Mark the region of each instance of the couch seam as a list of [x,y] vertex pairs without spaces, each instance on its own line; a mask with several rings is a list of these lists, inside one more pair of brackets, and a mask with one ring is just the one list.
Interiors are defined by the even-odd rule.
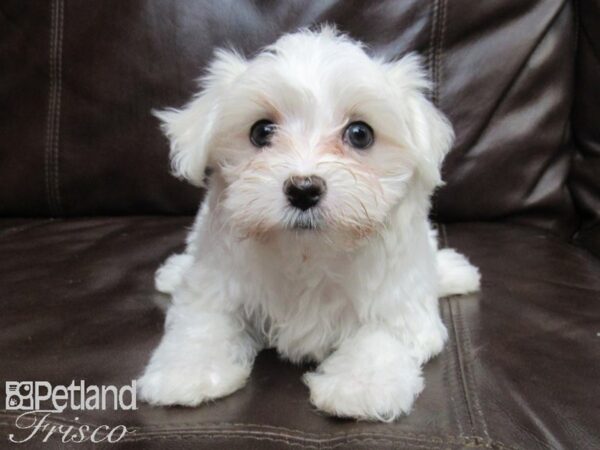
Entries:
[[52,192],[50,186],[50,172],[49,168],[50,162],[50,153],[52,146],[51,137],[52,139],[52,130],[54,111],[54,95],[55,91],[54,86],[55,82],[54,69],[55,60],[54,56],[55,38],[55,15],[56,3],[51,0],[50,9],[50,26],[49,69],[48,112],[46,126],[46,135],[44,153],[44,173],[46,193],[46,198],[50,214],[53,210],[53,205]]
[[[444,39],[447,27],[447,0],[432,0],[431,25],[428,54],[427,55],[427,64],[432,87],[428,91],[428,95],[431,102],[437,107],[439,107],[442,78],[442,63]],[[438,198],[435,194],[431,199],[432,205],[432,214],[435,218],[437,214],[437,206]]]
[[464,352],[466,351],[463,347],[463,341],[459,336],[460,325],[456,316],[458,313],[453,305],[457,305],[452,300],[452,298],[448,298],[448,302],[453,331],[453,337],[456,343],[456,351],[458,362],[459,376],[461,381],[463,394],[471,426],[471,432],[475,433],[478,428],[478,422],[476,418],[474,403],[470,394],[472,392],[469,388],[469,378],[467,374],[466,364]]
[[[584,223],[576,196],[571,186],[572,175],[575,167],[576,159],[579,153],[576,129],[574,125],[574,117],[576,109],[574,100],[573,99],[568,117],[569,129],[571,134],[570,139],[571,149],[569,161],[569,166],[565,186],[572,204],[576,221],[577,223],[570,235],[569,242],[576,243],[578,234],[582,228]],[[573,0],[573,17],[574,35],[573,64],[572,97],[576,98],[577,84],[579,72],[578,68],[579,52],[581,35],[580,26],[580,5],[579,0]]]
[[[355,433],[314,433],[282,427],[257,424],[221,422],[207,425],[197,423],[177,424],[181,426],[183,425],[201,427],[195,430],[159,430],[155,432],[150,431],[137,436],[133,439],[140,440],[155,439],[166,439],[183,435],[198,436],[215,435],[220,434],[224,436],[237,434],[242,437],[254,433],[270,433],[276,436],[282,436],[290,439],[307,440],[312,440],[316,442],[322,442],[338,440],[346,438],[351,439],[359,438],[372,439],[382,438],[394,440],[413,441],[438,445],[451,444],[463,445],[471,447],[498,448],[516,450],[519,448],[497,441],[493,441],[478,435],[458,436],[448,434],[440,436],[436,436],[399,431],[388,434],[363,432]],[[66,419],[51,419],[45,421],[50,424],[61,425],[66,424],[80,426],[85,424],[95,428],[99,425],[84,421],[73,421]],[[4,418],[14,418],[18,417],[3,409],[0,413]],[[142,427],[131,426],[135,433],[146,431]],[[14,424],[6,422],[0,422],[1,424],[13,429]],[[146,429],[153,428],[160,428],[164,426],[159,425],[155,426],[146,426]]]
[[394,440],[413,441],[418,441],[414,443],[410,445],[426,445],[428,444],[441,445],[448,443],[443,440],[435,440],[417,439],[403,436],[385,435],[374,433],[342,434],[337,436],[322,438],[317,435],[313,437],[274,432],[272,431],[268,432],[257,430],[220,430],[212,429],[199,432],[197,430],[171,433],[147,434],[140,436],[131,436],[130,440],[141,440],[158,438],[162,437],[166,439],[172,436],[191,435],[197,435],[201,436],[214,435],[248,437],[259,437],[303,441],[310,444],[319,445],[336,442],[335,441],[344,443],[350,440],[366,440],[375,439],[392,443]]
[[[456,417],[455,421],[461,435],[464,435],[464,428],[462,424],[464,415],[459,413],[456,403],[462,398],[463,411],[466,410],[469,421],[471,425],[471,431],[473,431],[473,423],[471,419],[461,373],[460,361],[458,355],[456,332],[452,315],[452,310],[449,298],[445,297],[445,302],[448,318],[449,337],[448,348],[449,358],[452,358],[452,371],[454,375],[451,381],[449,371],[448,373],[448,386],[451,396],[455,394],[456,402],[450,402],[452,410]],[[438,233],[442,248],[448,248],[448,242],[446,228],[443,224],[438,223]],[[461,387],[457,389],[453,380]]]
[[[348,439],[335,443],[328,443],[320,441],[313,443],[315,444],[300,441],[296,442],[293,440],[299,438],[288,438],[284,436],[275,436],[253,435],[244,434],[235,436],[240,439],[250,439],[260,441],[266,441],[284,443],[289,446],[294,446],[302,448],[323,449],[332,449],[351,444],[367,443],[380,444],[391,444],[404,443],[403,448],[414,448],[430,450],[438,449],[445,444],[440,442],[440,445],[433,447],[429,445],[410,442],[400,439],[388,439],[375,437],[360,439]],[[153,439],[168,440],[168,439],[183,440],[226,438],[231,438],[227,434],[217,433],[211,433],[209,434],[189,434],[165,436],[154,436],[134,437],[130,439],[124,438],[121,442],[136,442]],[[478,446],[469,445],[469,447],[477,448]]]
[[62,202],[60,192],[59,175],[60,177],[59,166],[59,155],[60,149],[59,145],[60,133],[60,126],[62,99],[62,74],[63,70],[62,66],[64,25],[64,0],[57,0],[59,7],[59,14],[60,20],[58,30],[58,52],[57,61],[58,67],[57,76],[58,90],[56,104],[55,128],[54,143],[54,149],[53,153],[54,159],[54,172],[55,194],[57,210],[57,213],[60,213],[62,209]]
[[[475,427],[479,428],[486,438],[491,441],[488,430],[487,424],[475,386],[474,377],[470,361],[472,354],[472,348],[468,330],[461,313],[460,306],[460,302],[450,296],[448,303],[453,327],[458,359],[461,376],[466,402],[468,413],[473,426],[473,432],[479,432]],[[446,246],[450,246],[445,225],[442,223],[442,235]]]
[[[459,384],[461,379],[459,372],[459,367],[456,356],[456,348],[454,333],[455,333],[452,320],[449,302],[447,299],[444,299],[445,310],[447,311],[447,319],[448,323],[447,327],[449,332],[449,341],[446,348],[448,356],[444,360],[444,370],[447,381],[447,385],[451,396],[449,403],[454,417],[454,422],[461,437],[465,434],[464,430],[463,421],[464,413],[461,413],[465,410],[464,401],[460,401],[461,397],[464,400],[463,393],[458,393],[457,384]],[[460,413],[457,404],[461,402],[461,411]]]
[[438,106],[439,102],[441,82],[442,78],[442,64],[444,39],[447,27],[447,0],[433,0],[432,9],[432,20],[427,60],[432,86],[430,93],[430,98],[433,104]]
[[436,64],[437,64],[437,80],[435,81],[434,92],[434,96],[433,101],[436,106],[439,106],[440,100],[441,85],[443,78],[443,68],[444,46],[444,40],[447,26],[446,22],[447,6],[447,0],[443,0],[441,6],[440,15],[441,13],[441,19],[440,17],[441,25],[440,34],[438,40]]
[[[131,426],[137,431],[147,432],[145,434],[159,433],[180,432],[185,431],[180,429],[176,430],[169,428],[175,425],[181,427],[198,427],[193,432],[209,431],[221,431],[225,432],[232,431],[256,432],[253,428],[259,430],[273,432],[277,431],[308,436],[312,436],[312,439],[317,439],[322,436],[332,439],[340,438],[346,436],[378,436],[391,437],[400,436],[407,439],[440,443],[446,439],[457,440],[479,439],[481,437],[475,436],[456,436],[448,434],[440,436],[435,436],[401,431],[388,434],[364,432],[354,433],[326,433],[310,432],[278,426],[261,424],[226,422],[205,423],[191,422],[182,423],[163,425],[158,424],[152,425],[147,425],[142,427],[136,426]],[[66,418],[54,418],[45,420],[49,423],[77,425],[88,425],[91,427],[97,427],[100,425],[88,421],[74,420]],[[18,415],[3,409],[0,413],[4,418],[17,418]],[[239,428],[246,427],[246,430],[232,430],[232,428]],[[3,425],[13,425],[8,422]]]
[[437,46],[439,19],[440,0],[432,0],[431,5],[431,27],[429,41],[429,46],[427,56],[427,64],[429,73],[429,77],[432,83],[432,88],[429,93],[431,101],[435,104],[435,93],[437,81],[436,50]]
[[[447,323],[448,335],[448,341],[446,345],[446,350],[442,355],[444,376],[451,396],[449,403],[450,408],[454,418],[454,423],[458,430],[460,436],[464,435],[463,418],[463,413],[458,411],[457,400],[463,396],[459,394],[455,386],[460,378],[458,374],[458,365],[456,359],[456,354],[454,333],[449,302],[447,298],[442,298],[440,301],[440,311],[444,314],[444,318]],[[447,243],[445,232],[441,223],[436,223],[437,237],[437,248],[447,248]],[[455,397],[456,401],[451,400]]]
[[61,203],[59,183],[59,171],[58,164],[60,128],[60,117],[62,90],[62,53],[64,18],[64,0],[51,0],[50,21],[49,79],[48,109],[44,157],[44,171],[47,203],[51,215],[58,215],[61,210]]
[[574,0],[574,7],[573,11],[574,17],[575,39],[575,50],[574,48],[575,56],[576,61],[580,45],[581,33],[581,22],[580,17],[581,9],[580,0]]

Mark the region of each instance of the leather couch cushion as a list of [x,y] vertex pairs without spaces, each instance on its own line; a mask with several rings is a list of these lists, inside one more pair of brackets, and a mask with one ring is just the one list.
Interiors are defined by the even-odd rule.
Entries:
[[565,185],[571,152],[568,130],[573,87],[574,35],[572,2],[505,0],[501,2],[402,1],[389,0],[366,4],[360,1],[284,2],[258,2],[247,0],[130,0],[25,2],[21,0],[4,0],[0,12],[0,111],[4,116],[0,123],[0,214],[69,216],[153,213],[193,213],[202,193],[168,176],[167,145],[149,111],[153,108],[182,105],[196,89],[194,79],[200,74],[214,47],[231,43],[249,55],[287,31],[316,22],[334,22],[342,30],[368,43],[373,50],[394,58],[416,49],[423,55],[436,86],[431,96],[449,116],[457,130],[457,141],[444,169],[447,186],[441,190],[434,209],[438,221],[464,221],[506,219],[542,226],[569,237],[575,224],[572,203]]
[[[483,272],[483,289],[479,295],[443,299],[440,306],[451,337],[444,352],[425,366],[426,387],[410,415],[392,424],[375,424],[328,418],[314,411],[308,403],[308,392],[299,379],[306,368],[280,361],[272,351],[261,352],[247,387],[229,397],[199,408],[152,408],[140,403],[138,411],[96,412],[67,411],[55,416],[55,424],[123,424],[136,429],[136,433],[120,444],[129,448],[346,448],[496,448],[501,449],[600,448],[598,411],[600,359],[598,320],[600,316],[600,263],[588,253],[534,228],[488,223],[466,223],[441,227],[443,243],[463,250]],[[0,220],[0,355],[0,380],[46,380],[59,385],[82,379],[89,384],[128,384],[139,374],[162,333],[164,307],[168,300],[153,290],[153,272],[166,256],[179,249],[192,218],[127,217],[60,220]],[[4,410],[0,422],[3,442],[9,432],[22,436],[14,426],[14,413]],[[39,439],[18,448],[39,448]],[[56,437],[46,447],[62,447]]]

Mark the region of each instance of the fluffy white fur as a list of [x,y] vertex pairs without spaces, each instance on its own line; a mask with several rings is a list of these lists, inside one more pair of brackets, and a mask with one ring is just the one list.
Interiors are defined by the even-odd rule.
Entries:
[[[250,61],[231,51],[218,50],[198,94],[185,108],[157,113],[171,142],[171,158],[175,174],[197,185],[205,184],[205,168],[212,168],[207,194],[188,239],[186,253],[172,256],[157,272],[156,288],[172,295],[165,334],[138,383],[142,399],[157,405],[195,405],[230,394],[245,385],[255,356],[262,347],[274,347],[290,361],[313,360],[320,363],[315,372],[304,375],[313,405],[329,414],[372,420],[391,420],[408,411],[424,385],[420,366],[441,351],[448,335],[439,315],[438,296],[477,291],[480,274],[463,256],[450,249],[439,250],[428,221],[429,199],[440,180],[440,165],[454,138],[450,124],[424,96],[428,83],[417,56],[409,55],[395,62],[369,57],[358,43],[326,26],[317,31],[302,31],[284,36]],[[303,213],[289,205],[281,186],[291,175],[318,175],[327,181],[327,194],[317,206]],[[375,134],[375,144],[367,150],[354,150],[342,140],[343,127],[355,119],[369,123]],[[248,141],[251,124],[265,117],[278,124],[270,146],[258,149]],[[300,221],[315,226],[309,230],[295,228]]]

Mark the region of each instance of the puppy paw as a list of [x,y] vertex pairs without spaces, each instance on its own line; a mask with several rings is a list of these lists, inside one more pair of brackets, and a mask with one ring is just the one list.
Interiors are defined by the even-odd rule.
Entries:
[[436,257],[437,259],[437,269],[439,282],[438,289],[438,296],[443,297],[453,295],[458,295],[476,292],[480,289],[480,274],[478,269],[470,263],[466,257],[453,249],[447,248],[438,250]]
[[422,391],[424,384],[418,360],[413,357],[394,340],[386,337],[383,333],[375,333],[349,342],[331,355],[320,365],[316,372],[305,374],[304,379],[310,390],[310,400],[316,408],[332,415],[366,420],[391,421],[403,414],[409,413],[416,397]]
[[427,325],[422,327],[412,338],[411,353],[417,360],[419,364],[423,364],[442,351],[447,340],[448,334],[446,327],[439,318],[435,318],[435,320],[431,320]]
[[193,256],[186,254],[176,254],[169,257],[161,267],[155,272],[155,288],[160,292],[168,294],[174,293],[176,289],[182,281],[185,273],[193,264],[194,260]]
[[224,363],[218,367],[214,364],[192,368],[170,367],[159,368],[149,367],[141,378],[137,379],[137,388],[140,399],[154,405],[173,405],[196,406],[204,402],[226,396],[243,387],[250,373],[250,367],[229,363]]
[[366,380],[342,374],[319,373],[315,372],[306,374],[304,380],[310,390],[310,401],[318,409],[332,415],[340,417],[348,417],[365,420],[391,422],[401,415],[409,413],[416,397],[423,389],[423,380],[417,370],[402,379],[394,380],[385,385],[379,385],[371,380]]

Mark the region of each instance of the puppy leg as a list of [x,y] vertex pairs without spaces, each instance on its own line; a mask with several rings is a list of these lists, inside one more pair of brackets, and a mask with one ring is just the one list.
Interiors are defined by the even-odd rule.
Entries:
[[470,263],[466,257],[453,249],[447,248],[436,251],[436,256],[438,279],[438,296],[441,297],[452,295],[464,294],[478,291],[480,286],[480,274],[478,269]]
[[245,330],[244,322],[231,313],[213,312],[202,311],[190,305],[174,304],[168,311],[163,339],[155,351],[141,378],[137,381],[139,394],[142,400],[155,405],[177,405],[195,406],[205,401],[225,396],[241,388],[248,378],[257,350],[257,344]]
[[155,288],[160,292],[167,294],[173,294],[181,283],[187,270],[193,265],[195,258],[193,256],[197,249],[197,239],[206,216],[207,212],[206,201],[201,207],[197,214],[192,227],[186,238],[186,248],[184,252],[180,254],[172,254],[159,268],[155,274]]
[[160,266],[155,275],[155,288],[160,292],[167,294],[173,294],[182,281],[185,273],[193,264],[195,258],[191,255],[186,253],[172,255]]
[[306,374],[303,379],[310,389],[311,402],[319,409],[335,416],[350,417],[369,420],[392,421],[400,415],[409,412],[416,397],[424,387],[419,358],[413,356],[410,347],[381,327],[374,326],[363,328],[353,337],[346,341],[319,366],[315,372]]

